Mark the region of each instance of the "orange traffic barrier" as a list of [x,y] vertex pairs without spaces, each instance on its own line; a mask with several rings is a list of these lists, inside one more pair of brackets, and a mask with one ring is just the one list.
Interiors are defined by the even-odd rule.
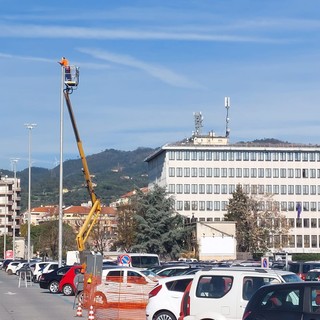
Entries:
[[76,317],[82,317],[82,307],[80,301],[77,308]]

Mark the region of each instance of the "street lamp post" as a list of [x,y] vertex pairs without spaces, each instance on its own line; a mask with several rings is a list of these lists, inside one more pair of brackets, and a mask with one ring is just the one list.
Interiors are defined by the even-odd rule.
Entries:
[[25,124],[26,127],[29,131],[28,139],[29,143],[28,143],[29,163],[29,168],[28,187],[28,226],[27,245],[27,258],[28,264],[30,261],[31,241],[30,237],[31,231],[30,233],[31,227],[31,132],[34,127],[36,127],[37,124],[33,124],[35,123],[31,124]]
[[16,253],[15,246],[16,227],[16,219],[17,201],[17,185],[16,170],[18,159],[12,159],[11,161],[13,166],[14,176],[14,183],[13,192],[14,198],[13,217],[13,238],[12,242],[13,252],[13,261],[15,258]]

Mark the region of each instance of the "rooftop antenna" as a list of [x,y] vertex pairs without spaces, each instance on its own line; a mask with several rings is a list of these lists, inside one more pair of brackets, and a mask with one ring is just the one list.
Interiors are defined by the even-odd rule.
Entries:
[[201,128],[203,127],[202,123],[203,121],[203,117],[201,113],[202,112],[196,112],[192,115],[194,115],[195,127],[195,134],[193,135],[197,136],[201,135]]
[[230,97],[225,97],[225,108],[227,109],[226,122],[226,137],[228,138],[230,133],[229,124],[229,115],[230,101]]

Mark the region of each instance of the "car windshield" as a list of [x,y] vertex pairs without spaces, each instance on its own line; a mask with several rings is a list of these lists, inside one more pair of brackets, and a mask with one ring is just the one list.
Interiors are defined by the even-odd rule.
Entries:
[[286,275],[282,275],[283,280],[286,282],[301,282],[303,281],[298,275],[294,274],[284,274]]

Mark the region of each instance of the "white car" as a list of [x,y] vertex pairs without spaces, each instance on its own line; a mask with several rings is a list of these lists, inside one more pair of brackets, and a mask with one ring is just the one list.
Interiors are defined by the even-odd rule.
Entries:
[[16,269],[17,269],[20,263],[20,261],[13,261],[9,263],[6,269],[6,271],[8,274],[9,275],[15,274],[16,273]]
[[183,275],[181,276],[176,276],[163,278],[159,279],[158,285],[152,289],[149,295],[149,300],[146,309],[146,320],[177,320],[179,316],[181,300],[184,292],[189,283],[191,282],[195,275]]
[[34,282],[38,282],[39,276],[45,266],[47,266],[49,262],[38,262],[33,265],[31,263],[30,267],[33,273],[33,280]]
[[49,273],[58,268],[59,267],[59,263],[57,262],[48,262],[46,266],[41,270],[39,272],[37,277],[37,281],[41,281],[40,280],[41,275],[45,273]]

